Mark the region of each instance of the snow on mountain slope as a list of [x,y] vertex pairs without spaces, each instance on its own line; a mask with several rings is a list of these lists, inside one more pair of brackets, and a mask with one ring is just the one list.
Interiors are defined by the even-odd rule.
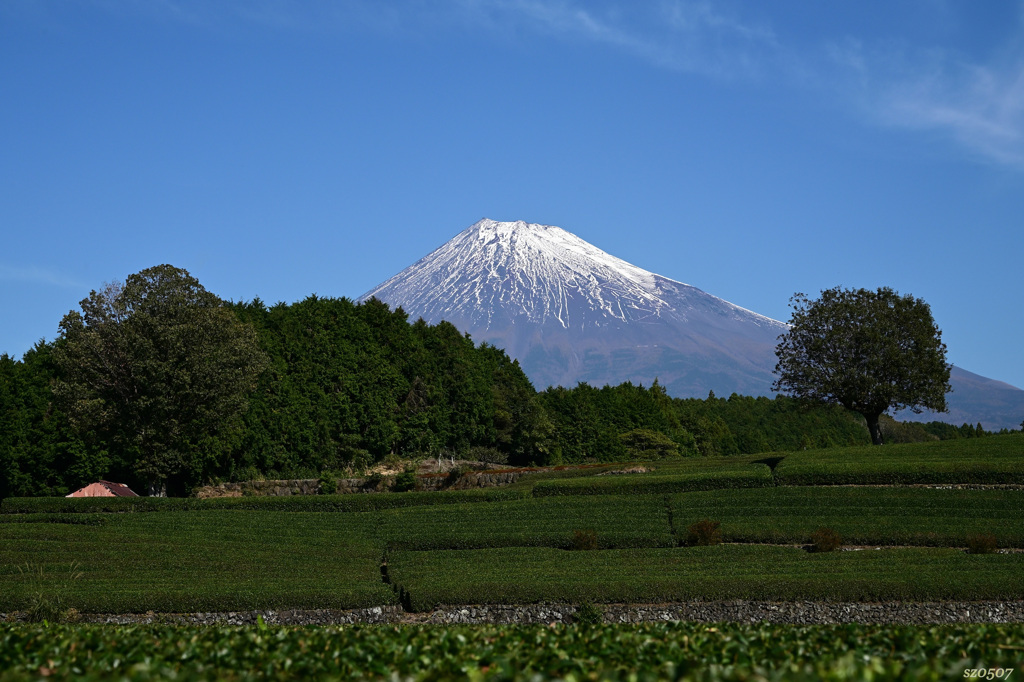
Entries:
[[429,321],[458,318],[486,328],[505,325],[509,318],[522,318],[534,324],[557,324],[564,328],[655,321],[665,317],[684,321],[704,304],[719,306],[717,314],[775,329],[785,329],[783,324],[708,295],[698,289],[651,273],[613,256],[558,227],[519,222],[501,222],[483,219],[410,267],[363,295],[360,300],[375,297],[421,315]]

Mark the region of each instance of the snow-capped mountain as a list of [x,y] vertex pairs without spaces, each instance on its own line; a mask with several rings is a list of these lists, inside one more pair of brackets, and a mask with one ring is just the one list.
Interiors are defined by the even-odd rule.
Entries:
[[[555,385],[570,387],[581,381],[600,386],[628,381],[649,385],[656,379],[675,397],[705,397],[712,390],[718,395],[769,395],[776,361],[775,346],[788,325],[734,305],[689,285],[650,272],[615,257],[560,228],[523,222],[498,222],[484,218],[414,264],[360,297],[361,301],[373,297],[432,323],[447,320],[476,340],[503,348],[519,362],[538,390]],[[947,397],[950,413],[915,416],[907,410],[900,419],[940,419],[954,424],[980,422],[988,429],[1017,428],[1024,417],[1024,390],[953,367],[951,382],[954,392]]]
[[734,391],[747,394],[765,394],[771,384],[776,340],[786,325],[742,308],[683,283],[647,271],[615,257],[560,228],[522,222],[500,222],[484,218],[425,257],[359,298],[363,300],[373,297],[430,322],[449,321],[475,338],[501,347],[519,361],[538,388],[554,385],[574,386],[579,380],[601,385],[629,380],[649,385],[656,377],[673,395],[707,395],[709,389],[726,396]]

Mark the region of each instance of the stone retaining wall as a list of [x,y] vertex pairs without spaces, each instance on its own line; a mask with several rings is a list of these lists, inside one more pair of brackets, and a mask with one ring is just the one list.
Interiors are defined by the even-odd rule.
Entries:
[[[763,622],[797,624],[830,624],[841,623],[888,624],[1007,623],[1024,622],[1024,602],[961,602],[889,603],[767,602],[734,601],[730,602],[697,602],[657,605],[599,605],[606,623],[631,623],[677,621],[716,622]],[[571,623],[577,607],[572,605],[540,605],[510,606],[484,605],[439,608],[414,620],[418,622],[442,624],[467,623]]]
[[[684,621],[707,622],[767,622],[783,624],[834,624],[838,623],[889,624],[1012,623],[1024,622],[1024,601],[1005,602],[841,603],[801,601],[791,602],[730,601],[726,602],[696,602],[650,605],[599,605],[606,623],[630,623]],[[82,614],[82,622],[116,624],[160,623],[254,625],[260,615],[267,624],[298,625],[419,623],[424,624],[531,624],[572,623],[578,606],[564,604],[537,604],[533,605],[476,605],[441,607],[427,613],[407,613],[395,605],[352,610],[270,610],[212,613],[173,614]],[[0,614],[0,621],[20,620],[21,614]]]

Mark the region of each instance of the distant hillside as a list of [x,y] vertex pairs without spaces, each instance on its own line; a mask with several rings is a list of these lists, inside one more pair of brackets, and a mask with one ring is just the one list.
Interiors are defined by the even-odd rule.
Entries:
[[954,366],[951,372],[951,383],[954,391],[947,395],[948,413],[923,412],[917,416],[908,409],[896,415],[903,420],[926,422],[936,420],[958,425],[965,423],[972,424],[980,422],[988,430],[1003,428],[1019,429],[1024,418],[1024,391],[1009,384],[984,377]]

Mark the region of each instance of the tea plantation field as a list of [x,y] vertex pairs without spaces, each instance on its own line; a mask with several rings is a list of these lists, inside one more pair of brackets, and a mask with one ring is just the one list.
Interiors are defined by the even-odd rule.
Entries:
[[[1024,436],[1009,435],[967,440],[650,463],[646,473],[614,474],[615,465],[528,475],[510,487],[481,490],[218,500],[13,498],[0,502],[0,613],[23,612],[57,618],[71,608],[86,614],[348,608],[393,605],[418,613],[441,605],[550,603],[591,604],[717,600],[926,601],[1024,601]],[[284,628],[38,626],[0,623],[0,681],[48,676],[105,679],[180,679],[380,676],[397,669],[402,678],[545,679],[630,679],[629,670],[645,669],[659,679],[950,679],[970,670],[1024,668],[1024,626],[925,627],[693,625],[435,628],[413,627]],[[718,522],[722,543],[696,547],[688,528],[702,519]],[[811,552],[806,548],[821,527],[840,535],[847,551]]]

